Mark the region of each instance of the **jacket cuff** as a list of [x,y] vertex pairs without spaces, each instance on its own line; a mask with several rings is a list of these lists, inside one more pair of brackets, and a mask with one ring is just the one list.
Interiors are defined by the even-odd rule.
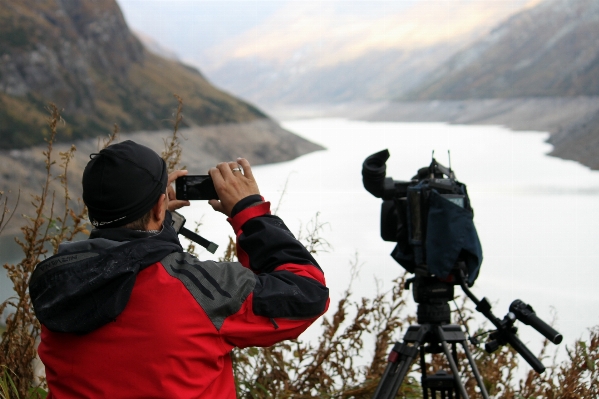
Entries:
[[263,202],[253,206],[247,207],[239,212],[234,216],[227,219],[233,228],[236,235],[241,229],[244,224],[251,219],[268,214],[270,214],[270,202]]
[[259,203],[264,202],[264,198],[258,194],[253,194],[255,195],[250,195],[242,199],[236,203],[232,209],[231,213],[231,217],[235,217],[238,213],[247,208],[251,206]]

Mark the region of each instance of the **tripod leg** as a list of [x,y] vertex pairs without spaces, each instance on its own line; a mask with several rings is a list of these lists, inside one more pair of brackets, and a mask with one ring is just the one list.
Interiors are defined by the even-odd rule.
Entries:
[[[428,394],[429,394],[425,381],[427,377],[427,372],[425,356],[425,351],[424,346],[420,346],[420,356],[421,378],[421,382],[423,394],[423,399],[429,399]],[[433,395],[433,399],[437,399],[434,393]]]
[[467,342],[463,342],[463,347],[468,360],[478,385],[481,391],[481,393],[484,399],[489,399],[489,398],[488,394],[484,385],[480,374],[475,363],[471,353],[468,347]]
[[419,343],[415,343],[412,347],[404,343],[396,343],[389,356],[389,362],[381,379],[373,397],[373,399],[391,399],[395,398],[405,376],[409,370],[412,362],[418,352]]
[[453,357],[446,340],[443,338],[444,336],[442,328],[438,326],[437,334],[440,339],[443,350],[445,354],[451,370],[454,376],[455,382],[461,396],[465,399],[469,399],[469,397],[462,382],[460,378],[459,373],[456,362],[454,361]]

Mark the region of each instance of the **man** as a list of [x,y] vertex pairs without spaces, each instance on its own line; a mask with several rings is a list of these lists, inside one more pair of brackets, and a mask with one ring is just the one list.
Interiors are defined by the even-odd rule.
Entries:
[[201,261],[184,252],[172,226],[169,212],[189,204],[175,199],[171,183],[187,171],[167,173],[165,163],[153,150],[130,141],[112,145],[93,155],[83,174],[83,196],[94,229],[88,240],[62,243],[57,254],[40,263],[31,277],[30,291],[36,314],[43,327],[38,353],[45,366],[51,398],[125,398],[235,398],[235,391],[230,354],[233,347],[268,346],[282,340],[295,338],[322,314],[328,306],[328,293],[322,271],[310,253],[297,241],[278,217],[270,214],[269,204],[262,199],[248,162],[242,158],[235,163],[221,163],[209,171],[220,199],[209,201],[214,209],[227,215],[237,237],[238,262]]

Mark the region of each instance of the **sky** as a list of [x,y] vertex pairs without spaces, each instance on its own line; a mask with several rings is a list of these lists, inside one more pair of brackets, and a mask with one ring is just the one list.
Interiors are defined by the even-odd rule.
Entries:
[[[209,62],[206,52],[218,50],[218,45],[228,42],[266,24],[266,29],[273,28],[273,21],[280,21],[284,19],[283,23],[297,23],[304,19],[324,15],[334,15],[341,25],[346,21],[372,21],[400,11],[413,4],[416,0],[374,1],[341,1],[337,0],[321,1],[279,0],[263,1],[243,0],[231,1],[227,0],[215,1],[193,0],[182,1],[156,0],[147,1],[137,0],[117,0],[129,25],[134,31],[142,33],[150,37],[166,48],[172,50],[183,60],[190,61],[196,65]],[[254,36],[261,33],[254,30]],[[350,25],[346,28],[353,29]]]
[[178,0],[172,1],[156,0],[152,1],[132,0],[118,0],[129,26],[136,30],[148,34],[161,43],[181,55],[185,53],[188,46],[192,45],[200,49],[209,48],[226,39],[234,36],[260,23],[284,4],[287,0],[273,1],[205,1],[192,0],[182,1]]
[[117,0],[130,27],[175,53],[180,60],[195,66],[206,72],[217,69],[231,60],[252,58],[286,66],[292,57],[302,57],[310,61],[314,67],[324,67],[357,58],[373,50],[387,50],[391,48],[414,49],[452,40],[471,39],[473,32],[487,32],[504,17],[519,10],[527,3],[537,3],[542,0],[395,0],[391,1],[333,0],[236,0],[207,1],[203,0]]

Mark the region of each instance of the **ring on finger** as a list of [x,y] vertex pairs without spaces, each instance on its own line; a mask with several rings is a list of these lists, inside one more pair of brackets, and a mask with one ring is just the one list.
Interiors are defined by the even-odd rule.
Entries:
[[232,169],[232,172],[242,172],[242,169],[239,167],[237,168]]

